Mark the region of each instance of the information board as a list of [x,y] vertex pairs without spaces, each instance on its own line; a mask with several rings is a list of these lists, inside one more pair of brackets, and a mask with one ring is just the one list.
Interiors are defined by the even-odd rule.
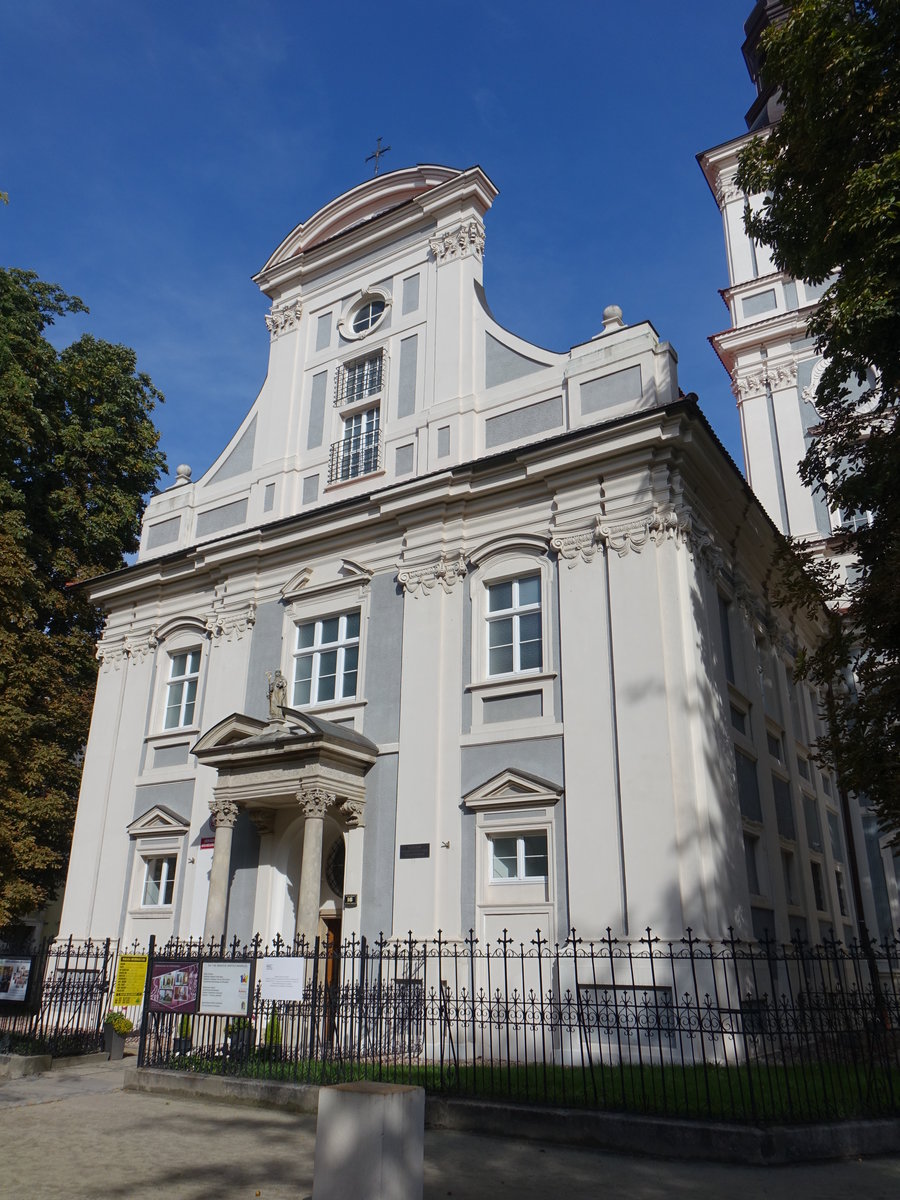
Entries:
[[247,1016],[250,1007],[251,985],[251,964],[244,962],[229,962],[205,961],[201,972],[199,1013],[211,1015]]
[[0,957],[0,1005],[7,1003],[24,1003],[27,998],[29,981],[34,959],[30,957]]
[[139,1005],[143,1003],[147,972],[148,956],[123,954],[119,957],[112,1003],[113,1007],[119,1007]]
[[267,957],[258,960],[257,970],[260,987],[260,996],[262,1000],[297,1002],[302,998],[305,981],[305,960],[301,958],[279,957]]
[[152,967],[150,987],[149,1011],[164,1012],[193,1013],[197,1010],[199,976],[199,963],[195,961],[181,961],[177,962],[155,962]]

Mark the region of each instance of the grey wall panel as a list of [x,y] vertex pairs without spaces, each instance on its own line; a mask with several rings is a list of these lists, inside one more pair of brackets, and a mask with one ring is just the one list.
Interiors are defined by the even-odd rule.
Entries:
[[519,693],[493,698],[485,698],[483,702],[483,719],[485,724],[541,717],[543,713],[542,693],[539,689],[531,692],[524,691]]
[[243,498],[198,514],[195,527],[196,537],[204,537],[244,523],[246,519],[248,500]]
[[416,402],[417,347],[417,334],[400,340],[400,356],[398,376],[398,401],[397,414],[399,418],[411,415],[415,412]]
[[758,316],[777,308],[777,299],[774,289],[770,289],[742,299],[742,310],[745,317]]
[[324,431],[325,405],[327,378],[327,370],[315,375],[312,380],[307,441],[307,449],[318,448],[322,443]]
[[485,387],[490,388],[514,380],[545,369],[546,365],[531,359],[508,347],[486,332],[485,337]]
[[554,397],[486,420],[485,425],[485,446],[491,448],[561,426],[563,421],[562,397]]
[[226,926],[226,942],[235,936],[242,942],[248,942],[256,932],[252,927],[253,923],[257,877],[258,872],[260,839],[246,812],[241,811],[234,828],[230,869],[230,882]]
[[554,814],[555,826],[555,845],[554,866],[557,884],[557,902],[556,909],[557,923],[556,936],[561,944],[569,935],[571,928],[569,917],[567,880],[568,875],[566,845],[567,841],[567,829],[564,799],[551,810]]
[[366,704],[363,733],[377,744],[396,741],[399,737],[401,664],[403,620],[403,595],[398,593],[398,586],[392,573],[375,575],[370,584],[371,594],[368,625],[365,634],[366,673]]
[[797,286],[796,282],[792,280],[788,280],[784,285],[784,293],[786,306],[789,310],[796,309],[799,303]]
[[361,917],[361,932],[371,943],[376,941],[380,932],[388,936],[392,934],[392,921],[398,766],[398,755],[390,754],[379,757],[366,777],[366,823],[364,836],[362,889],[360,895]]
[[420,277],[418,273],[403,280],[402,295],[402,316],[416,311],[419,306],[419,295]]
[[332,323],[332,313],[328,312],[319,316],[317,321],[315,349],[319,351],[326,349],[330,346],[331,341]]
[[314,503],[318,497],[318,491],[319,477],[317,473],[304,478],[302,485],[302,504],[309,504]]
[[468,688],[472,682],[471,671],[473,607],[470,582],[467,580],[462,592],[462,652],[461,675],[462,684],[461,723],[461,732],[465,734],[470,733],[472,728],[472,695]]
[[443,458],[449,456],[451,447],[450,425],[438,427],[437,436],[437,458]]
[[461,748],[462,795],[466,794],[508,768],[521,770],[540,777],[559,786],[563,786],[563,741],[561,737],[520,740],[465,747]]
[[183,765],[187,765],[189,754],[189,742],[184,742],[172,745],[158,746],[154,748],[153,763],[154,769]]
[[276,484],[274,482],[266,484],[264,494],[264,503],[263,508],[264,512],[268,512],[272,511],[274,507],[275,493]]
[[476,841],[475,814],[461,807],[460,819],[460,911],[461,929],[464,935],[475,928],[476,920]]
[[194,779],[149,784],[138,787],[136,791],[133,814],[133,819],[137,819],[156,805],[162,805],[180,817],[186,824],[190,823],[193,801]]
[[252,420],[229,455],[212,477],[207,483],[212,484],[224,481],[248,472],[252,469],[257,419],[255,415]]
[[280,601],[269,601],[257,607],[255,624],[252,629],[243,713],[264,720],[268,714],[267,683],[266,673],[275,671],[282,663],[282,645],[284,608]]
[[146,544],[148,549],[153,549],[176,542],[179,537],[180,532],[181,516],[179,515],[155,523],[149,527]]
[[398,476],[411,473],[413,471],[414,459],[414,448],[411,443],[397,447],[395,458],[395,474]]
[[579,392],[582,414],[592,414],[624,403],[637,402],[642,399],[642,380],[640,366],[636,365],[580,384]]

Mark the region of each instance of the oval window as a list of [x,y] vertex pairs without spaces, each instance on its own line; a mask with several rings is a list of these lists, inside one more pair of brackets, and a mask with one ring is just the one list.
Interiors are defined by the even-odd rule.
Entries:
[[361,334],[367,332],[373,328],[383,316],[385,309],[385,301],[380,298],[373,298],[362,305],[355,313],[352,320],[352,329],[354,333]]

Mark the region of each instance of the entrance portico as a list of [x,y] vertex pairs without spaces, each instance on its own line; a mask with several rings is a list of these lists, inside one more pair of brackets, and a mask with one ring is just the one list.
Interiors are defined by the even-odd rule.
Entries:
[[[218,771],[210,808],[216,828],[203,940],[220,939],[226,929],[233,830],[240,812],[245,809],[263,837],[281,811],[289,810],[302,817],[302,856],[296,900],[296,932],[311,940],[318,934],[325,820],[335,821],[347,840],[345,891],[359,893],[366,796],[365,777],[379,753],[374,743],[355,731],[285,707],[269,722],[235,713],[204,734],[192,749],[199,762]],[[258,930],[266,937],[282,930]]]

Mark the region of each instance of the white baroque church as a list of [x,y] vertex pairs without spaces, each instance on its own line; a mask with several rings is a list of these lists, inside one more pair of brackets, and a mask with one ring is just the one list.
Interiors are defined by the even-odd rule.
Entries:
[[108,615],[60,932],[118,938],[328,936],[462,936],[564,939],[573,925],[584,939],[640,933],[757,936],[852,937],[856,912],[847,876],[852,827],[835,783],[809,756],[819,726],[817,697],[792,681],[793,655],[814,634],[771,606],[767,591],[777,530],[697,407],[677,386],[676,354],[648,322],[629,326],[611,305],[593,339],[560,354],[531,345],[499,325],[481,286],[487,219],[498,191],[483,170],[422,165],[376,176],[332,201],[289,233],[254,278],[271,302],[269,371],[261,393],[229,443],[201,479],[180,467],[175,484],[148,504],[137,563],[90,583],[90,596]]

